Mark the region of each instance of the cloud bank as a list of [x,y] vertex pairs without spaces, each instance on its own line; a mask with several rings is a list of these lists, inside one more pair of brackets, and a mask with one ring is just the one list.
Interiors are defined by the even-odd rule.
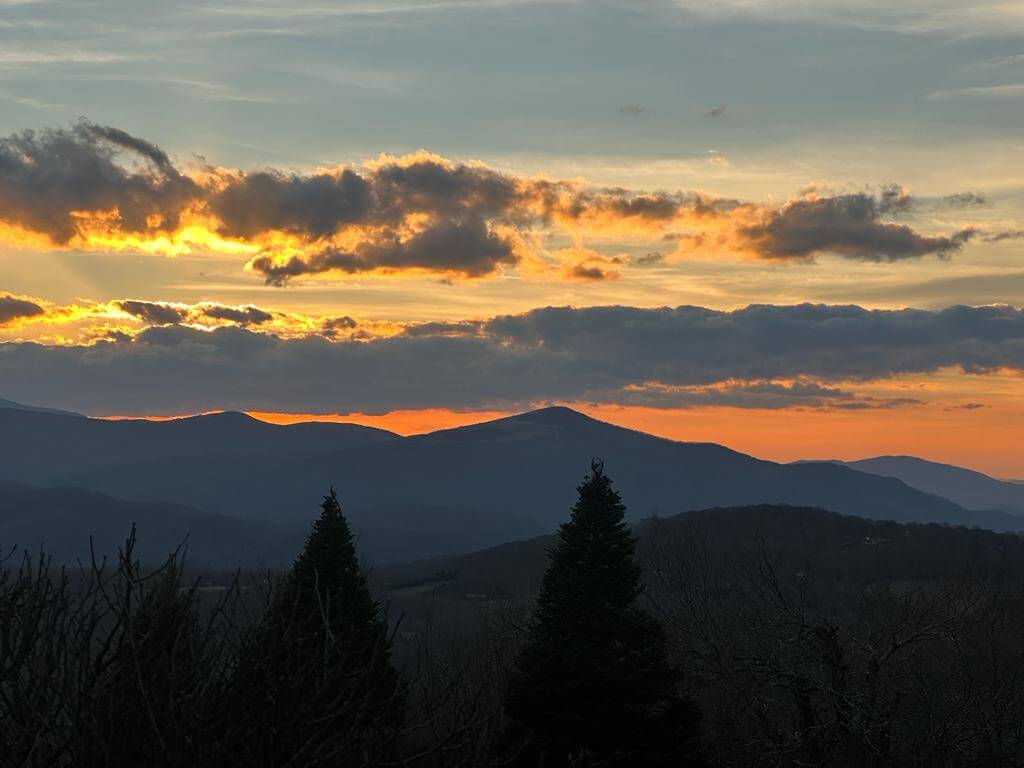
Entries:
[[70,128],[22,132],[0,139],[0,241],[36,248],[116,249],[171,254],[203,249],[235,256],[268,283],[279,285],[312,275],[418,272],[477,279],[518,268],[578,279],[603,279],[619,275],[594,263],[565,264],[543,244],[549,235],[570,239],[580,251],[586,238],[627,242],[674,241],[681,252],[746,256],[776,261],[810,261],[824,254],[864,261],[895,261],[953,254],[974,236],[973,228],[945,234],[927,234],[894,220],[909,213],[912,199],[899,186],[874,193],[830,194],[805,193],[780,205],[739,201],[692,191],[671,192],[589,187],[583,182],[511,175],[476,163],[459,163],[423,152],[403,157],[384,156],[363,166],[326,168],[306,173],[269,169],[246,171],[205,165],[180,167],[157,145],[116,128],[81,120]]
[[[548,402],[634,403],[657,407],[684,407],[715,404],[760,407],[868,408],[906,404],[898,401],[876,401],[858,394],[856,384],[906,374],[924,374],[951,367],[978,374],[999,370],[1024,371],[1024,311],[1010,307],[953,307],[943,310],[868,310],[855,306],[802,305],[784,306],[756,305],[730,312],[688,306],[645,309],[617,306],[587,308],[553,307],[476,321],[412,325],[396,335],[359,340],[355,335],[336,340],[322,330],[292,339],[231,325],[208,331],[172,324],[149,327],[137,335],[86,345],[50,346],[32,343],[0,343],[0,376],[6,397],[48,402],[92,413],[180,413],[214,409],[285,410],[304,412],[373,412],[410,408],[513,408]],[[346,316],[335,320],[339,330],[358,323]]]

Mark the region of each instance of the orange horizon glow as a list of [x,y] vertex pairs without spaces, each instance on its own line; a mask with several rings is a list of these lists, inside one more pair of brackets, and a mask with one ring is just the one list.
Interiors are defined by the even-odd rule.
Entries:
[[[1020,434],[1024,434],[1024,411],[999,407],[953,412],[937,408],[885,409],[874,411],[811,410],[803,409],[745,409],[717,407],[684,410],[607,405],[598,406],[569,403],[571,407],[594,418],[661,437],[688,442],[713,442],[759,458],[782,462],[810,459],[854,460],[881,455],[914,455],[923,459],[962,466],[1000,478],[1024,478],[1024,459],[1018,458]],[[278,424],[320,421],[355,423],[409,435],[463,426],[513,415],[514,411],[453,411],[445,409],[396,410],[376,416],[358,413],[323,415],[247,412],[256,419]]]
[[[882,455],[912,455],[923,459],[969,468],[999,478],[1024,479],[1024,459],[1020,458],[1019,440],[1024,431],[1024,410],[1003,406],[957,411],[934,407],[859,411],[795,409],[743,409],[727,407],[708,407],[696,409],[659,409],[642,407],[567,403],[571,407],[596,419],[672,440],[715,443],[763,459],[782,462],[810,459],[854,460]],[[350,423],[388,430],[406,436],[454,428],[515,415],[518,411],[457,411],[433,408],[400,410],[379,414],[321,414],[245,411],[249,416],[271,424],[284,425],[313,422]],[[111,419],[145,418],[163,422],[188,415],[145,417],[106,416]]]
[[423,409],[396,410],[381,414],[350,413],[346,414],[307,414],[247,411],[248,415],[265,422],[281,425],[316,422],[339,423],[353,423],[383,429],[406,436],[465,426],[515,415],[518,411],[506,411],[486,410],[462,412],[439,408]]

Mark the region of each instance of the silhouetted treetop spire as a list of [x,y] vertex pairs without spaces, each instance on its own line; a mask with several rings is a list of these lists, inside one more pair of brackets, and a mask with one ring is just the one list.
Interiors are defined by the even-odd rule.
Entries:
[[360,566],[354,538],[333,486],[329,494],[323,498],[320,515],[313,525],[304,548],[296,559],[291,578],[293,587],[300,592],[299,601],[316,599],[329,605],[332,619],[350,624],[372,624],[378,619],[379,607],[372,598],[366,578]]
[[249,714],[249,729],[245,743],[247,765],[371,765],[392,751],[394,733],[401,719],[403,693],[398,674],[391,662],[388,629],[360,566],[354,539],[333,487],[321,504],[321,511],[261,630],[235,676],[240,704]]
[[624,521],[626,509],[599,459],[591,461],[591,472],[577,488],[579,495],[568,522],[561,526],[528,632],[528,642],[517,659],[505,707],[512,723],[508,737],[525,745],[518,756],[522,766],[542,764],[551,768],[590,763],[611,766],[683,766],[700,764],[698,744],[699,712],[679,688],[679,673],[668,664],[664,634],[659,624],[635,603],[642,590],[640,568],[635,561],[635,541]]

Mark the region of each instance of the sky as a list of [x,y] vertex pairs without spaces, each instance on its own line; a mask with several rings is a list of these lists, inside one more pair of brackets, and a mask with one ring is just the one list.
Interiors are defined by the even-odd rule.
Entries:
[[1009,2],[780,0],[379,0],[375,2],[197,2],[0,0],[0,397],[102,416],[166,416],[238,408],[278,422],[306,418],[357,420],[411,434],[555,403],[571,405],[606,420],[677,439],[711,441],[777,460],[907,453],[1024,478],[1024,183],[1024,6]]

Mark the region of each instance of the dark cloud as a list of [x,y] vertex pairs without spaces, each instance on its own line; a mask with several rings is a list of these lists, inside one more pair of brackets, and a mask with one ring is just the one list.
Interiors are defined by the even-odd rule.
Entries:
[[0,294],[0,327],[18,320],[45,315],[46,311],[42,306],[29,300],[23,299],[6,294]]
[[958,208],[979,207],[987,205],[989,201],[983,194],[971,191],[959,192],[943,198],[943,203],[948,206]]
[[[282,285],[295,278],[331,272],[353,274],[375,271],[425,270],[449,279],[455,276],[481,278],[518,263],[536,232],[571,229],[583,235],[605,229],[676,237],[690,247],[729,246],[773,260],[809,260],[824,252],[859,260],[890,261],[955,253],[975,232],[966,229],[948,236],[926,235],[889,219],[908,213],[914,203],[904,188],[892,184],[875,195],[865,193],[804,197],[777,208],[694,192],[644,192],[619,188],[585,188],[573,182],[511,176],[476,164],[458,164],[424,153],[400,159],[385,158],[365,168],[298,174],[269,169],[249,172],[212,168],[184,174],[158,146],[113,127],[82,121],[66,129],[22,132],[0,140],[0,220],[42,236],[59,246],[86,247],[95,240],[132,247],[130,238],[152,239],[177,235],[182,224],[210,226],[219,237],[247,243],[259,249],[247,266],[271,284]],[[607,272],[588,266],[561,272],[570,278],[610,276]]]
[[134,340],[134,336],[129,332],[114,328],[99,328],[92,339],[107,341],[117,343],[129,343]]
[[365,222],[373,206],[372,190],[367,180],[351,170],[346,170],[336,176],[328,175],[303,176],[261,172],[247,174],[229,184],[209,198],[210,208],[222,223],[220,233],[229,237],[252,238],[271,230],[286,232],[312,240],[328,237],[345,225]]
[[869,310],[854,306],[803,305],[783,306],[757,305],[729,312],[693,307],[646,309],[616,306],[587,308],[551,307],[474,322],[411,326],[404,334],[376,339],[331,341],[319,334],[288,339],[228,325],[208,332],[181,325],[154,326],[132,340],[76,346],[46,346],[28,343],[0,343],[0,377],[8,397],[43,400],[94,413],[176,413],[228,408],[338,412],[430,407],[514,407],[549,401],[639,402],[663,408],[713,402],[782,403],[835,408],[888,407],[913,401],[872,400],[857,393],[856,382],[954,368],[980,373],[1003,369],[1024,371],[1024,311],[1005,306],[953,307],[943,310]]
[[909,213],[913,206],[913,200],[905,187],[897,184],[890,184],[882,187],[877,199],[878,213],[886,215],[897,215]]
[[675,196],[660,194],[631,194],[623,190],[616,190],[612,197],[604,202],[603,207],[619,217],[626,218],[635,218],[655,220],[668,220],[678,215],[683,205],[690,203],[690,197],[680,198]]
[[569,277],[582,280],[597,281],[612,279],[618,276],[617,273],[606,270],[599,266],[579,263],[572,266],[567,273]]
[[[525,224],[517,207],[524,200],[515,179],[482,167],[454,166],[426,156],[408,163],[383,163],[363,176],[347,170],[335,176],[285,177],[264,173],[227,187],[211,201],[211,209],[225,222],[222,235],[252,237],[269,230],[279,230],[302,236],[312,244],[305,253],[282,258],[270,251],[250,261],[250,266],[271,284],[282,285],[293,277],[336,271],[350,274],[374,270],[395,271],[414,269],[481,277],[519,261],[511,241],[491,228],[499,222],[513,226]],[[370,228],[370,233],[352,247],[318,246],[317,242],[340,231],[350,224]],[[410,235],[402,231],[407,217],[419,215],[432,219],[427,226]]]
[[808,259],[820,254],[831,254],[862,261],[890,262],[932,255],[943,257],[957,251],[977,233],[972,229],[965,229],[949,236],[930,236],[921,234],[907,226],[884,220],[883,215],[906,210],[910,200],[905,194],[889,188],[878,197],[863,193],[847,194],[830,197],[810,197],[792,201],[776,211],[769,211],[759,223],[740,227],[738,231],[751,249],[764,258],[781,260]]
[[241,325],[258,325],[272,321],[274,316],[272,313],[251,305],[240,307],[234,307],[219,305],[201,305],[196,309],[204,316],[211,319],[226,321]]
[[546,212],[548,216],[557,216],[579,222],[586,219],[599,220],[603,218],[641,220],[655,222],[672,220],[683,213],[695,212],[720,213],[728,211],[734,202],[705,197],[697,193],[638,193],[621,188],[612,188],[603,190],[576,190],[568,199],[548,200]]
[[[457,219],[488,217],[500,217],[510,213],[514,207],[535,194],[529,184],[524,188],[517,179],[485,167],[451,164],[428,156],[405,162],[386,162],[375,167],[369,174],[380,214],[386,219],[409,213],[426,213]],[[563,186],[557,182],[547,182],[539,188],[559,189]]]
[[346,331],[350,331],[358,327],[358,322],[350,316],[345,315],[324,320],[321,325],[321,335],[330,339],[338,338]]
[[801,305],[789,306],[755,305],[729,313],[696,307],[645,309],[625,307],[551,308],[493,318],[481,330],[501,347],[534,350],[556,358],[586,349],[618,363],[638,380],[677,384],[709,384],[731,379],[752,380],[790,379],[802,376],[827,380],[884,378],[901,373],[923,373],[950,366],[979,371],[1001,367],[1024,368],[1024,311],[1010,307],[953,307],[943,310],[867,310],[858,306]]
[[[198,186],[178,173],[164,153],[149,143],[118,130],[83,121],[66,130],[27,131],[0,139],[0,219],[48,237],[56,244],[67,244],[82,232],[82,212],[105,213],[116,211],[117,222],[107,222],[127,232],[156,234],[176,229],[182,211],[200,192]],[[147,168],[133,168],[120,162],[125,155],[149,162]]]
[[164,303],[135,300],[121,300],[113,302],[118,309],[139,319],[146,323],[156,325],[183,323],[188,314],[187,308]]
[[983,238],[984,241],[990,243],[995,243],[1010,240],[1015,240],[1024,238],[1024,230],[1008,230],[1010,231],[1005,231],[987,234]]
[[646,108],[639,104],[634,102],[622,106],[619,110],[622,114],[633,117],[638,116],[646,111]]
[[[381,230],[352,252],[320,247],[318,253],[275,269],[266,255],[253,262],[253,267],[275,282],[296,275],[337,269],[347,272],[361,272],[379,267],[402,268],[408,260],[413,266],[476,276],[493,270],[495,236],[488,231],[487,222],[512,215],[519,194],[514,179],[482,167],[452,166],[428,156],[406,163],[383,163],[362,176],[349,168],[336,173],[301,176],[264,171],[233,178],[209,199],[209,208],[222,223],[219,231],[223,236],[252,239],[270,231],[288,232],[314,245],[353,225]],[[436,222],[406,242],[399,240],[399,230],[410,215],[432,216]],[[510,258],[506,247],[497,262]],[[446,250],[453,249],[454,260],[449,263]]]
[[373,270],[398,271],[416,268],[431,271],[454,271],[470,277],[478,277],[490,273],[500,264],[514,264],[517,260],[513,244],[506,239],[488,230],[486,224],[478,220],[463,223],[445,220],[404,241],[395,236],[365,242],[350,251],[329,248],[305,257],[293,256],[283,263],[270,256],[260,256],[250,262],[251,268],[263,275],[268,284],[281,285],[292,277],[335,271],[355,273]]
[[176,178],[180,175],[165,152],[155,145],[147,141],[129,134],[123,130],[108,126],[103,126],[82,120],[76,128],[83,131],[95,139],[134,153],[148,160],[162,173],[169,178]]
[[[83,241],[98,228],[116,235],[155,236],[176,231],[186,211],[203,211],[215,216],[217,233],[223,237],[257,241],[269,233],[285,233],[298,239],[302,254],[283,259],[270,248],[250,265],[275,284],[295,276],[333,270],[352,273],[378,269],[418,268],[477,277],[517,260],[507,239],[490,230],[494,224],[522,225],[522,191],[517,180],[482,167],[451,165],[427,155],[409,162],[386,162],[363,174],[350,169],[308,175],[286,174],[271,170],[251,173],[209,171],[212,181],[201,184],[180,173],[166,153],[153,144],[115,128],[82,121],[67,129],[28,131],[0,139],[0,219],[45,236],[60,246]],[[364,228],[369,234],[349,251],[333,246],[330,239],[352,227]],[[428,217],[427,225],[409,235],[409,217]]]
[[274,317],[273,313],[251,305],[236,307],[211,303],[204,303],[191,306],[139,300],[119,300],[111,303],[117,308],[150,325],[173,325],[188,322],[198,322],[206,319],[223,321],[239,325],[259,325],[272,321]]

